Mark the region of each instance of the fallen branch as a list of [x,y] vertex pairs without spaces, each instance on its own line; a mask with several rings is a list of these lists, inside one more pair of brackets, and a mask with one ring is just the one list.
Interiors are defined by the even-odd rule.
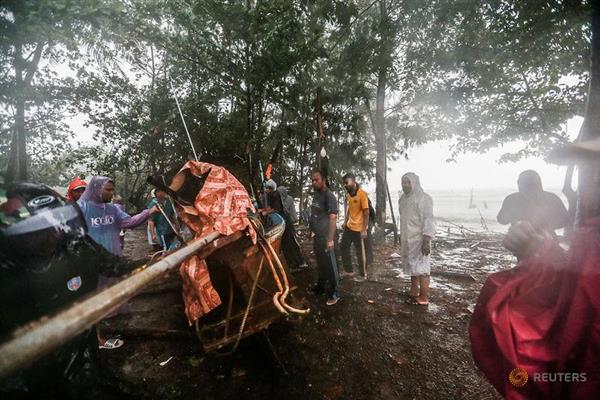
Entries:
[[464,280],[467,280],[475,282],[478,281],[471,275],[472,274],[447,271],[431,271],[431,275],[434,276],[441,276],[449,278]]

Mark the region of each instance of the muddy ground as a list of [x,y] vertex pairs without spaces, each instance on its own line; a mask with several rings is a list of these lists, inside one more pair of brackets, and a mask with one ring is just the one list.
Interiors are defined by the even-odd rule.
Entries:
[[[124,396],[132,398],[205,399],[494,399],[501,398],[481,375],[471,358],[467,329],[472,310],[483,282],[489,273],[512,266],[513,258],[501,247],[498,235],[473,235],[445,230],[434,244],[431,305],[427,308],[405,304],[402,292],[408,289],[408,279],[402,276],[399,263],[391,256],[399,250],[390,241],[374,245],[375,261],[371,268],[368,282],[359,283],[346,279],[341,284],[341,301],[333,307],[325,306],[325,298],[307,294],[306,289],[316,277],[309,238],[302,234],[303,251],[310,256],[311,269],[293,274],[298,289],[296,294],[310,305],[312,314],[301,319],[296,318],[273,325],[267,333],[275,353],[270,350],[267,339],[259,334],[244,340],[233,356],[221,357],[204,353],[191,328],[187,329],[178,288],[172,279],[156,285],[130,303],[130,314],[111,318],[101,325],[103,330],[118,332],[127,340],[121,349],[100,352],[106,382]],[[134,230],[126,235],[126,255],[137,260],[151,253],[144,239],[145,230]],[[148,325],[168,334],[160,335],[147,332]]]

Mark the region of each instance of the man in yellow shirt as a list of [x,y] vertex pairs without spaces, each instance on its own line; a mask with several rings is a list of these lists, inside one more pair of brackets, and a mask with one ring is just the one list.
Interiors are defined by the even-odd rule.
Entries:
[[[342,261],[344,269],[341,276],[354,276],[356,281],[363,281],[366,277],[366,267],[372,257],[369,254],[370,245],[369,222],[369,201],[367,193],[359,187],[355,177],[351,172],[343,176],[343,183],[348,193],[346,197],[346,213],[341,248]],[[351,245],[354,244],[359,267],[359,275],[357,277],[352,264],[351,253]]]

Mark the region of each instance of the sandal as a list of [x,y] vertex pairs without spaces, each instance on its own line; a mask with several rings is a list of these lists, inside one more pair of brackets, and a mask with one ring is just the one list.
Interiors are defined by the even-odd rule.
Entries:
[[416,298],[412,297],[410,297],[404,301],[406,304],[413,305],[424,306],[428,306],[429,303],[419,303]]
[[106,349],[111,350],[119,348],[124,345],[124,341],[123,340],[119,338],[114,337],[108,339],[101,345],[99,345],[99,349]]

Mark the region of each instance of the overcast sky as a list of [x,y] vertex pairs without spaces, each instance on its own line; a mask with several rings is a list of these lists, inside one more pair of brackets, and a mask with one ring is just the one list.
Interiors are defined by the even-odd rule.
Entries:
[[[391,170],[387,175],[391,193],[401,189],[400,183],[401,177],[404,173],[411,171],[420,176],[423,187],[428,190],[502,188],[516,188],[516,182],[519,172],[528,169],[534,169],[540,174],[545,188],[550,189],[562,189],[566,168],[546,163],[543,159],[531,158],[513,163],[497,163],[500,156],[508,151],[519,150],[519,146],[515,144],[510,144],[502,148],[491,149],[487,154],[467,154],[458,156],[455,162],[445,162],[451,155],[447,142],[442,141],[429,143],[412,149],[409,153],[409,160],[403,159],[389,163]],[[574,140],[577,136],[583,119],[577,116],[568,122],[567,127],[570,137]],[[374,189],[374,183],[370,182],[368,186],[370,190]]]
[[[540,173],[545,188],[556,190],[562,188],[566,168],[546,163],[543,159],[535,158],[526,159],[515,163],[499,163],[498,161],[503,153],[517,151],[521,148],[519,144],[508,144],[503,148],[491,149],[487,154],[477,154],[469,153],[455,157],[456,162],[446,162],[451,156],[448,141],[438,141],[409,149],[409,161],[403,158],[389,163],[388,181],[391,193],[401,190],[400,180],[404,173],[411,171],[420,176],[423,187],[429,190],[445,190],[449,189],[462,190],[466,189],[509,188],[516,188],[516,181],[519,173],[526,169],[533,169]],[[76,134],[76,141],[89,144],[93,142],[93,128],[87,128],[83,126],[86,116],[79,114],[69,119],[68,123]],[[572,140],[577,137],[583,118],[575,117],[567,122],[567,130]],[[64,66],[57,66],[58,75],[70,76],[75,73]],[[129,73],[131,67],[124,61],[120,63],[121,69]],[[369,182],[366,186],[368,190],[374,191],[375,186],[374,182]]]
[[[401,190],[400,182],[402,174],[411,171],[420,176],[423,187],[427,190],[461,190],[496,188],[516,188],[516,182],[518,174],[525,169],[533,169],[539,172],[542,178],[545,188],[556,190],[562,187],[566,168],[547,163],[543,160],[538,158],[532,158],[513,163],[498,163],[500,156],[509,151],[517,151],[520,147],[516,144],[509,144],[502,148],[491,149],[487,154],[476,154],[470,153],[458,156],[455,162],[445,162],[451,155],[448,141],[439,141],[426,144],[409,150],[409,160],[401,159],[389,163],[390,170],[388,180],[391,193]],[[70,119],[69,123],[76,135],[76,140],[85,143],[93,142],[93,128],[84,128],[83,123],[85,118],[82,114]],[[576,138],[583,119],[577,116],[568,122],[567,129],[572,139]],[[366,185],[368,190],[373,191],[375,187],[374,182],[370,182]]]

